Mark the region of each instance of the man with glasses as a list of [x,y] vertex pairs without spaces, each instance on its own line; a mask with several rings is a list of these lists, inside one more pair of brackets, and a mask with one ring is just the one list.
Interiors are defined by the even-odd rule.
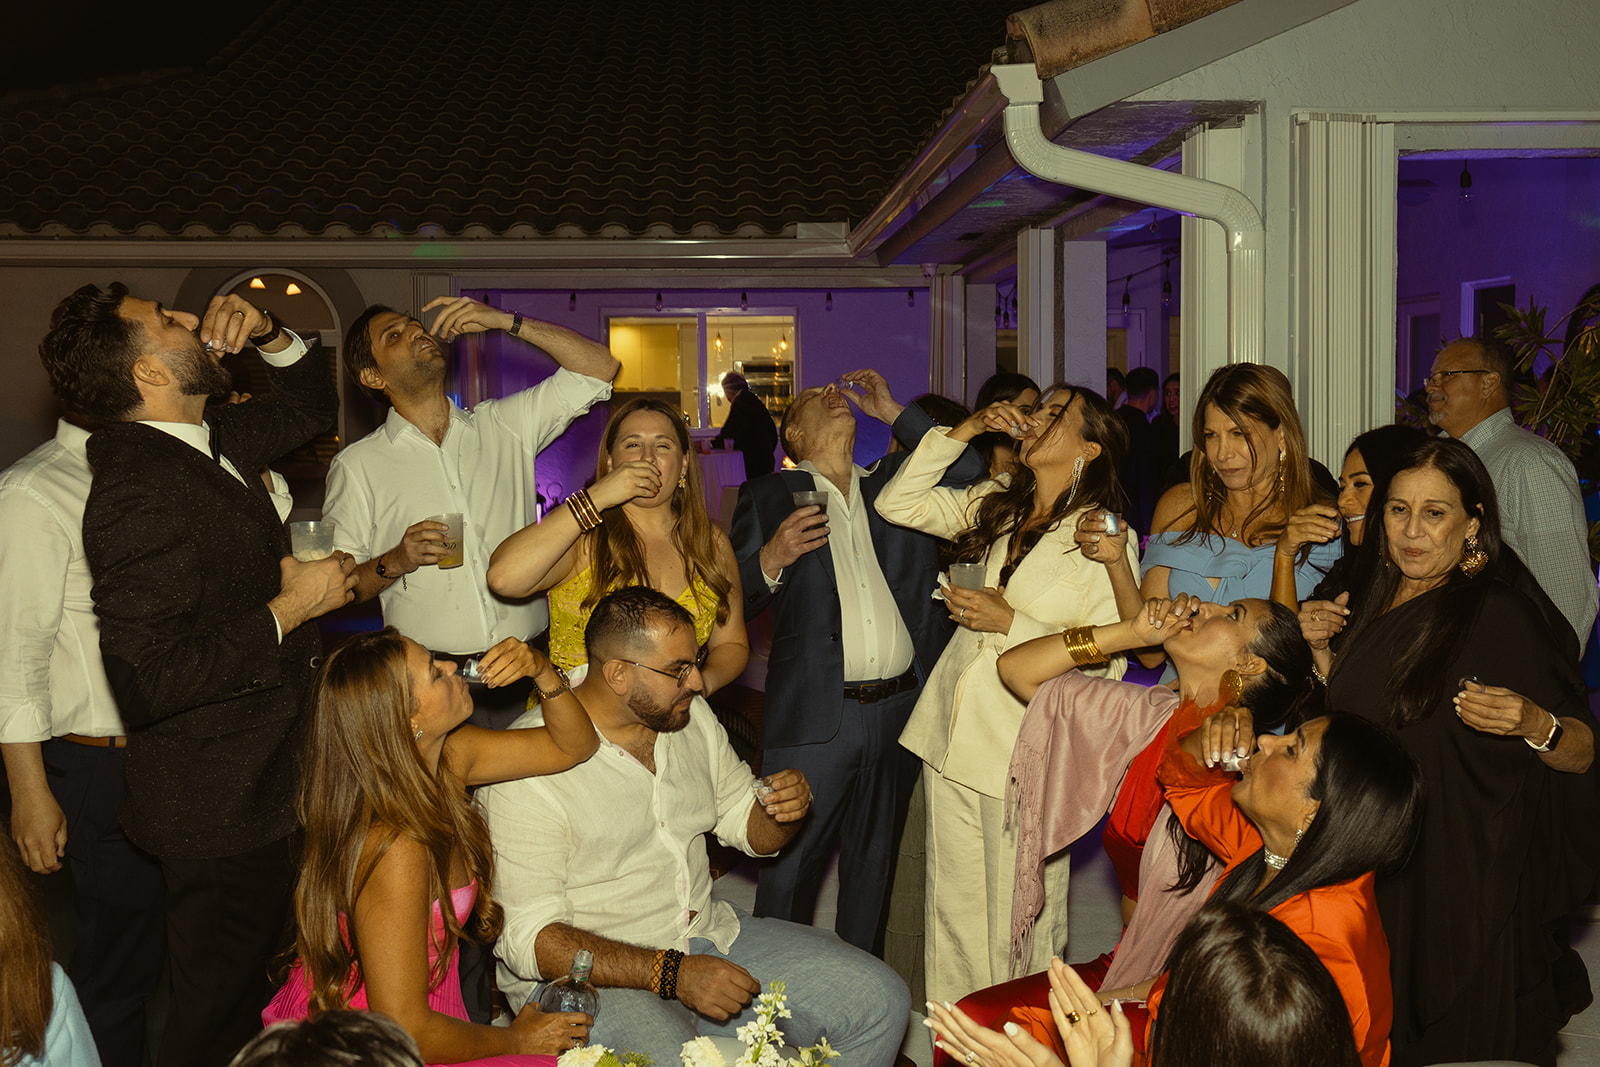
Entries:
[[[506,915],[497,946],[500,986],[516,1009],[537,996],[540,983],[567,975],[578,949],[593,952],[592,983],[604,988],[590,1041],[621,1051],[645,1052],[658,1064],[677,1063],[682,1044],[700,1035],[728,1036],[753,1020],[752,998],[775,979],[787,982],[793,1018],[782,1023],[789,1044],[803,1047],[825,1036],[849,1065],[888,1067],[896,1060],[908,1018],[907,988],[885,964],[816,928],[750,916],[712,897],[705,833],[751,855],[770,855],[783,847],[807,818],[813,796],[803,773],[778,769],[757,780],[736,753],[703,697],[693,622],[682,606],[648,587],[631,587],[601,598],[585,630],[588,664],[573,672],[572,684],[604,742],[591,760],[560,774],[501,783],[478,791],[496,848],[496,896]],[[536,709],[515,724],[536,725],[540,720]]]
[[1589,638],[1597,613],[1596,575],[1587,551],[1587,526],[1573,463],[1557,446],[1515,424],[1510,413],[1508,392],[1515,364],[1509,352],[1499,343],[1467,337],[1444,347],[1435,358],[1430,376],[1425,379],[1430,422],[1472,448],[1483,462],[1495,487],[1500,511],[1502,537],[1527,566],[1576,633],[1580,649]]

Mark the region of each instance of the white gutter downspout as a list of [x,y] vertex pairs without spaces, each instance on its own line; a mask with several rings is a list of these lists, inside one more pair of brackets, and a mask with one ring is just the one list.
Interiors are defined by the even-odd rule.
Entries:
[[1148,204],[1219,223],[1227,236],[1229,362],[1264,363],[1265,312],[1264,303],[1264,226],[1259,213],[1244,192],[1228,186],[1055,145],[1042,132],[1039,111],[1044,89],[1033,64],[995,64],[990,69],[1008,102],[1003,115],[1008,147],[1017,164],[1033,175],[1052,182]]

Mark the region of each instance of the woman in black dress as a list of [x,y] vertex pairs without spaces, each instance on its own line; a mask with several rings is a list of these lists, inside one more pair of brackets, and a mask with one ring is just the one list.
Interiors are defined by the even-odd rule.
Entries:
[[1427,800],[1421,840],[1408,864],[1378,884],[1379,906],[1391,947],[1395,1011],[1392,1037],[1394,1067],[1476,1059],[1512,1059],[1554,1066],[1558,1030],[1590,1000],[1587,978],[1561,923],[1582,900],[1600,872],[1600,775],[1593,766],[1594,727],[1576,666],[1534,603],[1502,579],[1515,557],[1502,543],[1493,485],[1475,453],[1455,440],[1429,440],[1412,452],[1381,498],[1375,493],[1352,583],[1349,627],[1335,642],[1327,705],[1392,725],[1422,768]]

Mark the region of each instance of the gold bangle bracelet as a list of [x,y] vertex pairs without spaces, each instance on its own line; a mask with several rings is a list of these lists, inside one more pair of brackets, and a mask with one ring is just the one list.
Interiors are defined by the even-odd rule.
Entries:
[[1094,626],[1081,626],[1063,630],[1062,637],[1065,648],[1077,666],[1083,666],[1103,662],[1107,658],[1100,649],[1094,637]]
[[567,504],[579,526],[581,531],[588,532],[599,527],[602,523],[601,516],[585,490],[579,490],[568,497]]

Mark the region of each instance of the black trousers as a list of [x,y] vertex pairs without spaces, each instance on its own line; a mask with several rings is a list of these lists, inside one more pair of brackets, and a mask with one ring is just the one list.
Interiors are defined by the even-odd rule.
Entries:
[[64,861],[72,885],[74,948],[66,969],[77,991],[104,1067],[141,1067],[148,1062],[146,1007],[161,977],[165,941],[163,880],[159,862],[130,843],[118,825],[125,795],[125,749],[92,747],[53,738],[41,747],[49,788],[67,819],[68,835]]
[[275,958],[292,944],[292,897],[297,875],[292,838],[285,838],[237,855],[221,858],[160,860],[167,890],[167,937],[171,984],[171,1002],[156,1067],[225,1067],[240,1048],[262,1029],[260,1013],[275,991],[270,969]]
[[764,774],[792,768],[804,773],[814,793],[813,808],[799,832],[774,859],[762,861],[753,914],[808,925],[813,921],[818,892],[836,841],[840,849],[838,910],[834,930],[843,941],[881,957],[897,852],[910,797],[920,771],[920,761],[897,742],[920,692],[920,688],[867,705],[842,698],[843,714],[838,734],[826,743],[765,749],[761,764]]

